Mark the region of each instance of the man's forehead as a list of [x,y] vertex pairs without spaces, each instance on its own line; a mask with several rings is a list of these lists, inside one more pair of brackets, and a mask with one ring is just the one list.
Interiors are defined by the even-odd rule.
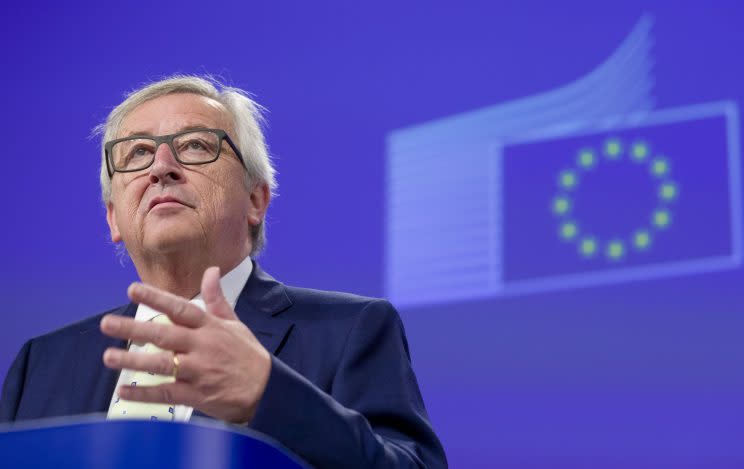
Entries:
[[231,120],[225,107],[220,102],[208,97],[191,93],[173,93],[148,100],[129,111],[122,121],[117,137],[122,137],[135,134],[155,134],[170,133],[193,128],[220,128],[229,131]]

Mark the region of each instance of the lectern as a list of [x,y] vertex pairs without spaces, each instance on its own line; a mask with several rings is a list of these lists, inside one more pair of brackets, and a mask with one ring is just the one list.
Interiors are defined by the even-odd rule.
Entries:
[[264,468],[294,469],[311,467],[269,437],[253,431],[201,418],[194,418],[188,423],[180,423],[149,421],[106,421],[101,417],[84,417],[73,419],[55,419],[21,423],[14,426],[0,426],[0,468],[16,468],[91,469],[95,468],[128,469],[151,468],[210,469]]

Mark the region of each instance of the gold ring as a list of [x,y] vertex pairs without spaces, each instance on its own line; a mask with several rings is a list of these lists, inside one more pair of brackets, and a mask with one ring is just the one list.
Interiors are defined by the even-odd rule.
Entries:
[[173,359],[172,357],[173,365],[173,378],[177,380],[177,375],[180,364],[179,360],[176,353],[174,351],[173,354]]

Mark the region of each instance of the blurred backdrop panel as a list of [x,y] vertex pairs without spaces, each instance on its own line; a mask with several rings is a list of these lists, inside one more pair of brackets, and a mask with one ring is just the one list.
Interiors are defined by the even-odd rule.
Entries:
[[173,73],[207,73],[250,91],[268,110],[267,138],[278,170],[279,190],[268,214],[268,245],[259,262],[284,283],[391,298],[402,315],[426,404],[454,468],[528,465],[620,467],[631,465],[670,467],[744,464],[744,270],[742,266],[741,108],[744,102],[743,9],[738,2],[486,2],[462,4],[350,3],[202,3],[48,4],[32,2],[2,6],[3,162],[2,296],[5,304],[0,338],[0,373],[4,374],[24,340],[124,303],[127,284],[137,278],[130,260],[117,255],[108,235],[98,184],[100,142],[90,134],[129,89]]

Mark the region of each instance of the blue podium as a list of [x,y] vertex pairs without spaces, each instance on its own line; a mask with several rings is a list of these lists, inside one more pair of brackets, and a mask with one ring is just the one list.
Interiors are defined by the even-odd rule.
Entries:
[[136,421],[106,421],[101,417],[82,417],[25,422],[12,426],[0,426],[0,468],[43,468],[66,469],[108,468],[115,469],[149,468],[210,469],[264,468],[292,469],[309,468],[304,462],[270,438],[253,431],[206,419],[194,418],[188,423]]

